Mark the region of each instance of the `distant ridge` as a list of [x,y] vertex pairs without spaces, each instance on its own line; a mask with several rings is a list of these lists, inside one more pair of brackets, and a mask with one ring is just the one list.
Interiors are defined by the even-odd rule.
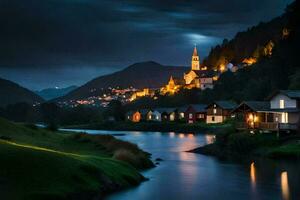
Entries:
[[164,66],[158,63],[151,61],[146,62],[136,63],[122,70],[109,75],[101,76],[92,80],[88,82],[84,85],[76,89],[65,96],[54,100],[57,101],[63,101],[67,100],[84,98],[90,96],[99,94],[101,88],[118,87],[124,88],[132,86],[135,88],[158,88],[167,83],[170,76],[182,77],[184,72],[185,72],[189,69],[186,67],[176,67]]
[[62,88],[49,88],[38,91],[35,91],[36,94],[40,96],[46,100],[49,100],[57,98],[63,96],[76,89],[78,87],[76,86],[68,86],[70,87]]
[[0,107],[2,107],[6,106],[10,104],[13,104],[21,102],[25,102],[31,104],[44,102],[44,99],[39,96],[33,92],[11,81],[0,78]]

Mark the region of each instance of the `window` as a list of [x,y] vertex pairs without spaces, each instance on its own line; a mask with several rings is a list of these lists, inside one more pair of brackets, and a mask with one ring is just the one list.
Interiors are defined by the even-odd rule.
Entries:
[[215,107],[213,110],[213,114],[217,114],[217,109]]
[[180,118],[184,118],[184,113],[182,113],[184,112],[180,113]]
[[212,121],[215,121],[215,117],[212,117]]
[[199,114],[198,117],[199,118],[201,119],[204,118],[204,114]]
[[282,113],[281,116],[281,123],[288,123],[288,113]]
[[279,107],[280,109],[284,109],[285,107],[285,101],[284,100],[280,100],[279,103]]
[[191,113],[189,113],[189,118],[192,119],[193,118],[193,114]]
[[173,113],[171,114],[170,115],[170,121],[174,121],[175,119],[175,114]]

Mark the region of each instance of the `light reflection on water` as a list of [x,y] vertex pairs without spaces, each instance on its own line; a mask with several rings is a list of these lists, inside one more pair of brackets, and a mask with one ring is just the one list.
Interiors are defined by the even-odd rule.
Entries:
[[256,180],[255,168],[255,164],[253,161],[250,166],[250,175],[251,181],[252,189],[255,190]]
[[281,173],[281,184],[282,196],[283,200],[289,200],[289,188],[288,177],[288,173],[285,171]]
[[[139,200],[166,199],[178,200],[185,199],[193,200],[202,199],[208,200],[213,199],[237,199],[254,200],[259,199],[274,200],[281,199],[285,200],[292,199],[297,199],[300,195],[299,187],[300,183],[300,164],[295,162],[283,162],[268,160],[256,160],[246,164],[241,164],[219,161],[213,157],[184,152],[200,146],[213,142],[215,138],[213,135],[205,135],[189,133],[176,133],[172,132],[168,133],[150,132],[129,132],[123,131],[124,136],[116,136],[117,138],[135,143],[144,150],[152,153],[152,159],[161,158],[164,160],[156,168],[143,172],[143,175],[151,179],[139,186],[113,194],[106,198],[110,200],[130,200],[135,199]],[[121,133],[114,131],[86,131],[93,134],[116,134]]]

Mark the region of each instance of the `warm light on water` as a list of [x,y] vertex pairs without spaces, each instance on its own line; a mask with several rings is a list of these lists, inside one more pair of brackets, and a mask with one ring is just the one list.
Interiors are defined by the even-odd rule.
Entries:
[[284,200],[289,200],[289,190],[288,177],[288,173],[285,171],[281,173],[281,182],[282,198]]
[[175,132],[170,132],[169,134],[170,138],[174,138],[175,136]]
[[208,144],[212,144],[214,141],[215,140],[215,136],[213,135],[205,135],[206,143]]
[[256,163],[252,162],[250,168],[250,175],[252,188],[254,189],[256,184],[256,179],[255,168],[255,164]]

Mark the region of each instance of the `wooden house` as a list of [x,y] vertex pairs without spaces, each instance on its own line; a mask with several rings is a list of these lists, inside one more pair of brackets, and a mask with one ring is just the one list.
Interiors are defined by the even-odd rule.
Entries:
[[235,102],[229,101],[216,101],[211,104],[209,104],[206,108],[207,115],[206,118],[206,123],[210,124],[213,123],[222,123],[228,118],[231,116],[231,111],[235,109],[237,105]]
[[193,104],[188,106],[185,112],[185,118],[187,123],[203,122],[205,122],[206,116],[206,106],[208,105],[202,104]]
[[237,122],[236,124],[236,128],[239,129],[251,129],[258,128],[259,126],[259,121],[268,116],[258,111],[267,110],[270,108],[270,102],[266,101],[244,101],[235,108],[232,112]]

